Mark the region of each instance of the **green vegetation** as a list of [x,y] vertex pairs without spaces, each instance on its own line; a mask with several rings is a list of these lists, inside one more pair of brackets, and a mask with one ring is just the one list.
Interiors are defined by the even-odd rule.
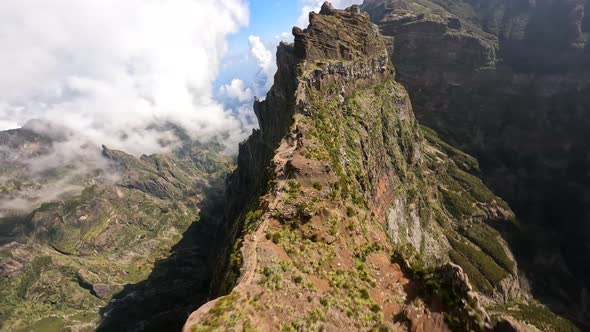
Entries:
[[63,318],[57,317],[48,317],[40,320],[32,324],[30,328],[20,330],[19,332],[33,331],[38,332],[61,332],[65,330],[65,326]]
[[432,145],[439,149],[448,156],[463,170],[469,172],[479,172],[479,165],[477,159],[465,153],[443,141],[438,135],[435,131],[425,126],[421,125],[420,128],[425,139]]
[[481,330],[483,320],[475,309],[477,303],[472,303],[462,286],[455,281],[446,279],[443,274],[439,269],[427,266],[418,253],[412,248],[408,246],[399,246],[393,250],[392,261],[400,263],[405,271],[410,275],[413,282],[416,287],[417,295],[429,303],[435,300],[442,304],[444,312],[445,323],[454,331],[477,331]]
[[326,319],[324,311],[323,312],[322,308],[317,308],[313,310],[311,314],[311,321],[314,323],[316,323],[320,321],[325,321]]
[[494,289],[494,288],[482,273],[463,255],[455,250],[453,249],[449,251],[449,256],[452,262],[462,267],[463,271],[468,275],[470,282],[476,291],[481,292],[485,294],[492,294]]
[[491,257],[501,266],[508,271],[515,271],[515,264],[513,260],[509,258],[503,245],[500,241],[500,234],[488,225],[481,223],[476,223],[466,231],[466,237],[481,248],[481,250]]
[[298,181],[294,179],[290,179],[287,184],[285,191],[287,192],[288,196],[286,200],[287,203],[293,203],[300,195],[301,185]]
[[455,180],[476,200],[483,203],[488,203],[493,201],[496,197],[483,183],[480,179],[462,170],[457,167],[450,167],[449,172],[453,179]]
[[314,189],[319,190],[317,191],[321,191],[323,187],[321,183],[316,181],[312,184],[312,185]]
[[[455,252],[453,256],[457,261],[454,262],[459,265],[466,260],[481,273],[492,286],[497,286],[502,280],[508,276],[508,272],[501,267],[491,258],[465,239],[455,238],[450,235],[448,239]],[[470,265],[466,264],[466,273],[480,286],[486,285],[482,281],[481,284],[477,281],[479,276],[477,274],[469,275],[469,271],[473,271]],[[482,288],[481,291],[490,294],[490,289]],[[457,257],[459,257],[465,258],[463,259]]]
[[245,302],[236,292],[229,295],[218,299],[215,305],[208,313],[198,326],[197,324],[191,328],[191,332],[202,332],[216,330],[234,330],[238,325],[238,324],[248,331],[253,331],[253,327],[245,314],[238,309],[245,306]]
[[[0,329],[17,331],[22,329],[40,331],[64,330],[64,326],[76,329],[82,326],[92,329],[99,320],[98,310],[107,305],[113,295],[121,291],[126,284],[139,283],[149,277],[156,262],[169,256],[171,250],[192,223],[200,220],[199,211],[205,195],[213,201],[223,189],[223,179],[229,167],[229,158],[217,155],[214,149],[207,152],[188,144],[185,151],[137,158],[118,151],[109,151],[113,161],[125,170],[119,185],[102,184],[98,180],[90,182],[80,194],[58,201],[45,203],[25,217],[0,220],[0,240],[18,241],[21,245],[1,249],[0,264],[9,259],[15,270],[11,276],[0,280]],[[80,179],[79,185],[86,185],[85,179]],[[53,177],[42,180],[52,181]]]
[[261,219],[263,214],[262,210],[257,209],[255,210],[251,210],[247,212],[244,218],[243,222],[244,228],[247,233],[254,231],[257,227]]
[[368,256],[372,253],[381,251],[383,248],[377,243],[368,243],[357,250],[355,251],[354,256],[360,260],[360,261],[364,262]]
[[541,331],[554,332],[582,332],[573,323],[555,314],[541,304],[534,302],[523,303],[521,302],[516,302],[494,307],[491,309],[499,315],[509,315],[519,320],[535,326]]
[[24,299],[29,289],[38,279],[45,268],[51,264],[51,257],[47,256],[42,256],[38,257],[35,257],[32,263],[20,277],[20,279],[16,288],[16,295]]
[[[289,330],[302,327],[311,328],[316,323],[325,319],[324,310],[337,310],[364,322],[381,322],[382,318],[379,307],[371,298],[368,290],[375,286],[375,282],[370,276],[360,259],[355,258],[355,267],[351,269],[341,269],[333,270],[334,265],[333,260],[335,256],[334,247],[323,242],[316,242],[303,238],[300,230],[292,228],[288,225],[284,225],[280,231],[269,233],[268,237],[283,248],[289,254],[293,265],[287,269],[281,266],[271,265],[264,268],[261,273],[264,277],[262,282],[271,290],[284,288],[284,275],[292,275],[291,279],[295,287],[314,288],[312,284],[306,282],[301,273],[310,274],[329,281],[330,290],[322,295],[318,301],[319,309],[311,307],[308,316],[305,320],[296,320],[283,325],[282,330]],[[381,248],[377,245],[366,245],[360,250],[361,254],[367,255]],[[333,218],[326,223],[336,225],[337,219]],[[309,302],[314,300],[310,297]]]
[[461,220],[465,217],[473,216],[477,211],[473,203],[475,203],[467,193],[459,193],[447,190],[443,190],[442,192],[443,203],[448,212],[455,218],[458,220]]
[[268,288],[276,290],[281,288],[282,276],[285,271],[279,266],[272,266],[274,267],[265,266],[262,272],[262,274],[267,278],[261,282]]
[[242,253],[240,249],[244,238],[241,238],[236,241],[234,245],[227,264],[227,268],[220,290],[220,294],[229,294],[235,285],[237,281],[241,274],[241,267],[243,262],[243,258]]

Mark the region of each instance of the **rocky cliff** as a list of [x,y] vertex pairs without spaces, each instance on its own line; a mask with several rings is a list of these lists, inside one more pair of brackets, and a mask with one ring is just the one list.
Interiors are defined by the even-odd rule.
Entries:
[[590,252],[587,245],[590,239],[589,178],[590,156],[587,149],[590,105],[590,2],[583,0],[552,1],[466,0],[366,0],[362,7],[385,35],[394,37],[395,51],[390,58],[396,66],[397,78],[409,91],[418,119],[441,134],[443,138],[479,158],[485,181],[514,208],[521,223],[522,236],[514,239],[521,264],[533,282],[533,290],[556,310],[587,324],[590,318],[587,300]]
[[479,169],[476,160],[442,141],[434,131],[417,124],[407,91],[395,80],[390,58],[392,40],[383,37],[358,6],[338,11],[325,2],[319,14],[310,13],[310,25],[305,29],[294,28],[295,44],[280,44],[277,55],[278,67],[274,85],[265,100],[254,103],[260,129],[241,145],[237,168],[229,178],[226,196],[226,249],[221,257],[213,288],[212,300],[193,313],[185,325],[184,331],[235,330],[409,330],[414,331],[483,330],[518,325],[520,320],[544,330],[577,330],[570,323],[552,314],[531,298],[509,247],[495,228],[511,228],[514,215],[506,203],[495,195],[473,174]]

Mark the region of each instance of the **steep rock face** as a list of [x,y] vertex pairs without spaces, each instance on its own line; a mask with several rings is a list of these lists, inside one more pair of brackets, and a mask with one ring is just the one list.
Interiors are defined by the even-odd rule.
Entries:
[[[183,253],[174,255],[175,262],[168,263],[164,260],[183,236],[195,235],[186,230],[197,220],[202,234],[195,240],[211,239],[197,244],[214,247],[215,220],[211,221],[211,209],[206,207],[212,195],[223,190],[223,179],[229,167],[228,158],[219,154],[221,147],[214,144],[205,146],[197,142],[189,142],[173,153],[136,158],[121,151],[103,148],[104,161],[117,176],[118,182],[114,184],[102,182],[95,176],[96,183],[77,182],[82,191],[51,200],[27,214],[14,214],[0,219],[0,331],[15,331],[21,329],[39,331],[94,330],[98,325],[105,330],[159,329],[153,325],[164,321],[168,327],[179,324],[190,308],[205,299],[211,268],[204,251],[189,245],[178,244]],[[26,172],[14,165],[32,156],[39,157],[52,152],[51,138],[26,129],[0,133],[11,153],[0,164],[3,168],[25,176]],[[35,178],[36,183],[53,185],[59,174]],[[196,295],[178,302],[179,292],[183,296],[188,288]],[[142,282],[153,288],[141,289]],[[182,262],[182,258],[188,256],[191,262]],[[76,184],[76,177],[70,177],[69,181]],[[168,316],[173,318],[172,323],[165,321]],[[158,277],[168,278],[162,284]],[[8,189],[7,196],[16,191]],[[175,268],[176,261],[182,268]],[[28,187],[22,186],[25,194]]]
[[395,52],[391,58],[395,65],[398,79],[410,91],[415,112],[421,122],[437,130],[443,138],[478,157],[486,183],[511,204],[523,224],[525,236],[514,240],[520,244],[519,256],[534,282],[533,289],[558,311],[588,323],[590,318],[587,300],[590,252],[586,244],[590,241],[589,178],[590,155],[587,150],[590,102],[589,3],[583,0],[552,1],[404,0],[366,0],[362,7],[379,26],[382,33],[394,38]]
[[[281,44],[278,51],[278,71],[274,85],[264,101],[254,104],[261,128],[241,145],[238,169],[230,176],[227,201],[226,229],[230,235],[218,274],[213,297],[221,295],[192,314],[185,325],[185,331],[257,329],[261,330],[338,329],[368,330],[372,328],[410,330],[447,331],[451,328],[480,330],[493,325],[499,315],[516,315],[524,310],[503,311],[504,304],[518,300],[526,309],[531,305],[509,248],[491,224],[508,225],[513,215],[509,207],[469,172],[477,169],[477,161],[440,140],[435,132],[417,125],[406,89],[393,80],[393,70],[389,64],[386,42],[357,6],[337,11],[326,2],[320,14],[310,13],[310,25],[306,30],[294,28],[295,42],[293,46]],[[565,321],[555,318],[554,323],[570,327]]]

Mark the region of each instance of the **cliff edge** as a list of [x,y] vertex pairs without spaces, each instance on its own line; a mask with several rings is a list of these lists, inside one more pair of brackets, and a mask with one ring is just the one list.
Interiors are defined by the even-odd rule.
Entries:
[[[237,168],[228,181],[225,228],[227,248],[222,255],[212,295],[216,298],[193,313],[186,322],[184,331],[234,330],[289,331],[322,329],[329,330],[404,330],[413,331],[488,330],[507,325],[516,328],[521,316],[509,311],[507,305],[517,313],[533,309],[548,316],[552,314],[529,298],[526,282],[519,277],[517,265],[508,246],[493,226],[511,223],[514,215],[506,203],[496,196],[471,174],[479,168],[476,160],[442,141],[435,132],[418,124],[413,113],[408,93],[394,78],[394,70],[389,60],[392,41],[380,35],[378,29],[356,5],[340,11],[325,2],[319,14],[311,13],[307,29],[293,28],[294,45],[280,44],[277,55],[278,67],[274,85],[265,99],[254,104],[261,128],[241,145]],[[570,327],[567,321],[555,317],[552,324]]]

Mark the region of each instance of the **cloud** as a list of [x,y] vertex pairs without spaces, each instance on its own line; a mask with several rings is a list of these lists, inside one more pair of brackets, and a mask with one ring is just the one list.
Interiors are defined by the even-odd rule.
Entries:
[[250,53],[263,74],[265,79],[264,90],[267,91],[269,90],[273,83],[274,74],[277,69],[274,53],[269,50],[264,44],[258,36],[251,35],[248,39],[250,49]]
[[292,33],[290,32],[283,32],[275,36],[275,40],[280,42],[281,41],[287,42],[290,43],[294,41],[294,37]]
[[100,148],[88,141],[84,141],[77,137],[72,137],[77,134],[67,128],[33,119],[21,129],[4,132],[0,132],[0,139],[3,143],[0,147],[0,163],[2,170],[0,177],[0,218],[15,213],[26,213],[39,206],[41,203],[54,200],[78,193],[86,186],[95,183],[114,183],[119,180],[120,176],[110,162],[102,157]]
[[[222,140],[231,152],[237,152],[238,143],[249,134],[251,127],[247,114],[226,109],[214,97],[213,85],[219,73],[222,59],[228,48],[227,37],[250,23],[247,0],[2,0],[0,6],[0,130],[21,127],[28,123],[27,128],[55,139],[44,153],[18,156],[35,144],[26,145],[21,150],[0,146],[0,166],[12,165],[17,175],[41,181],[50,174],[59,174],[34,190],[29,188],[25,194],[12,192],[7,196],[0,192],[0,209],[23,207],[27,208],[39,202],[54,199],[67,192],[79,190],[89,174],[108,169],[109,165],[101,155],[101,144],[138,156],[170,150],[178,140],[167,124],[171,123],[183,128],[195,139],[205,141],[215,139]],[[4,173],[0,185],[15,178]]]
[[250,132],[254,129],[258,129],[258,121],[252,109],[252,108],[251,104],[244,104],[239,107],[238,107],[236,111],[236,115],[244,125],[246,129]]
[[[301,6],[302,6],[300,15],[296,22],[296,26],[303,28],[307,27],[309,23],[309,13],[312,11],[318,13],[321,7],[325,0],[301,0]],[[334,8],[341,9],[346,8],[352,5],[357,4],[361,4],[364,0],[332,0],[330,1]]]
[[251,101],[254,97],[252,89],[248,87],[246,87],[244,82],[240,79],[233,79],[230,84],[222,85],[220,88],[220,92],[228,97],[236,99],[241,102]]
[[171,122],[183,127],[197,139],[205,140],[215,137],[227,137],[229,145],[239,141],[246,135],[240,121],[212,97],[212,85],[218,73],[222,57],[227,49],[226,37],[248,24],[249,14],[246,0],[51,0],[3,0],[0,6],[0,72],[0,130],[23,125],[30,119],[39,119],[60,124],[75,133],[72,137],[99,145],[104,144],[136,155],[163,151],[162,140],[169,138],[169,133],[153,129],[155,125]]

